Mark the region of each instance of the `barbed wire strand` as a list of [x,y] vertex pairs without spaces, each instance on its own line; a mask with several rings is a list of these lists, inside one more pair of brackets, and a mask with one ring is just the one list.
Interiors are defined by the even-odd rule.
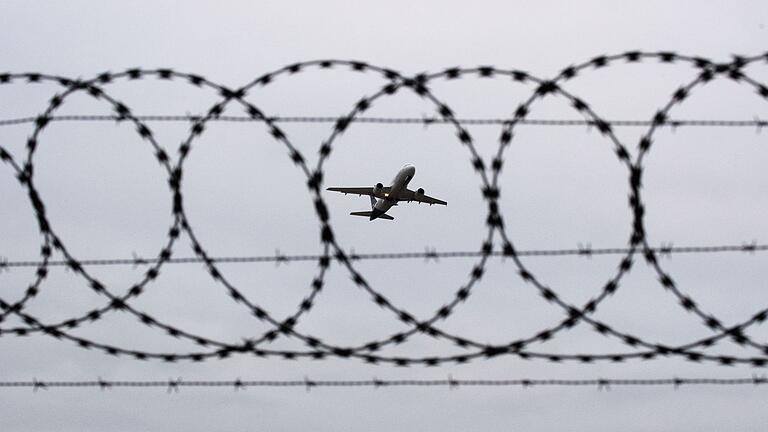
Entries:
[[[693,119],[669,120],[662,126],[671,128],[690,127],[756,127],[759,131],[764,127],[768,127],[768,121],[756,117],[750,120],[702,119]],[[268,120],[274,123],[337,123],[341,117],[327,116],[274,116],[267,118],[253,118],[249,116],[223,115],[209,119],[216,122],[264,122]],[[382,124],[417,124],[427,126],[452,124],[449,120],[438,117],[358,117],[350,121],[355,123]],[[524,119],[516,123],[521,125],[542,126],[597,126],[598,122],[586,119]],[[49,117],[49,121],[66,122],[119,121],[122,117],[115,115],[102,115],[75,114],[53,116]],[[205,116],[185,115],[164,115],[135,115],[136,119],[145,122],[197,122]],[[457,123],[467,125],[504,125],[510,123],[510,119],[494,118],[456,118]],[[653,125],[653,120],[605,120],[607,124],[614,126],[629,127],[647,127]],[[6,119],[0,119],[0,127],[23,124],[34,123],[38,117],[34,116]]]
[[297,387],[309,390],[313,388],[326,387],[336,388],[367,387],[377,388],[386,387],[445,387],[451,389],[457,389],[463,387],[519,387],[523,388],[542,387],[595,387],[599,390],[608,390],[612,387],[626,387],[671,386],[677,389],[683,386],[761,386],[768,383],[768,377],[754,375],[748,378],[683,378],[677,377],[665,378],[627,379],[598,378],[594,379],[457,379],[450,376],[444,379],[381,379],[377,378],[356,380],[317,380],[306,378],[299,380],[243,380],[238,378],[233,380],[185,380],[181,378],[165,380],[105,380],[100,378],[96,380],[56,380],[0,381],[0,388],[7,389],[30,388],[35,391],[59,388],[96,388],[102,390],[117,388],[132,388],[136,389],[165,388],[169,393],[177,392],[182,388],[231,388],[235,390],[242,390],[250,387],[283,388]]
[[[425,251],[413,252],[400,252],[348,253],[345,257],[333,256],[334,261],[348,259],[353,261],[414,259],[437,260],[444,258],[475,258],[483,256],[484,252],[475,250],[457,251],[439,251],[425,247]],[[662,256],[670,257],[675,254],[701,254],[734,252],[751,253],[768,251],[768,244],[758,244],[754,242],[737,245],[683,246],[662,246],[648,249]],[[579,256],[588,257],[606,255],[623,255],[629,252],[630,248],[594,248],[590,246],[582,246],[577,248],[561,249],[533,249],[516,251],[518,256],[541,257]],[[324,256],[319,254],[301,254],[295,255],[283,254],[278,251],[273,255],[209,257],[211,261],[217,263],[250,263],[271,262],[276,264],[307,261],[316,262]],[[161,258],[134,256],[130,258],[92,259],[79,259],[80,265],[95,266],[128,265],[139,266],[158,263]],[[0,270],[27,267],[38,267],[43,265],[43,261],[13,261],[0,256]],[[168,264],[183,264],[202,263],[206,261],[198,257],[186,257],[172,258],[163,261]],[[48,260],[47,266],[69,266],[69,262],[65,260]],[[496,250],[485,254],[491,257],[505,257],[504,251]]]

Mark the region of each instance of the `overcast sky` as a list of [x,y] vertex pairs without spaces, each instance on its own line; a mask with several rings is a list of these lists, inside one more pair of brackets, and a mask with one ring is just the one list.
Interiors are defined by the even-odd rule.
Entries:
[[[493,65],[545,78],[597,56],[634,50],[669,51],[727,62],[733,54],[752,56],[768,51],[768,3],[756,1],[422,2],[260,2],[228,1],[38,2],[0,1],[0,72],[36,72],[83,79],[132,67],[165,68],[197,74],[233,89],[291,63],[321,59],[357,60],[411,74],[461,66]],[[246,389],[186,389],[171,395],[162,390],[1,389],[2,430],[396,430],[763,430],[767,387],[634,388],[474,388]],[[349,212],[369,209],[368,198],[324,193],[340,246],[360,253],[477,250],[486,236],[486,209],[468,149],[460,144],[451,126],[354,124],[336,142],[325,167],[324,186],[368,186],[389,181],[406,162],[417,166],[411,186],[448,202],[446,207],[404,204],[389,210],[395,222],[350,217]],[[153,257],[164,247],[172,220],[167,175],[131,125],[111,122],[56,122],[40,134],[34,178],[54,229],[77,259]],[[765,369],[687,362],[677,357],[620,364],[557,364],[508,356],[456,366],[394,368],[341,359],[288,361],[244,355],[201,363],[142,362],[88,350],[43,336],[20,337],[0,336],[0,380],[261,379],[442,379],[738,377],[765,374]],[[319,224],[301,172],[260,123],[210,123],[185,162],[183,189],[188,218],[205,249],[214,256],[320,253]],[[517,249],[625,247],[630,234],[627,167],[617,162],[611,141],[587,127],[520,126],[504,156],[500,208]],[[645,162],[643,195],[649,243],[688,246],[765,242],[767,135],[752,128],[688,128],[659,130]],[[233,301],[199,263],[165,265],[158,279],[131,305],[187,331],[234,344],[270,329]],[[505,343],[556,325],[565,315],[519,278],[512,260],[491,259],[471,298],[438,328],[485,343]],[[764,252],[672,256],[662,262],[683,291],[726,324],[742,322],[766,305]],[[692,81],[698,72],[688,64],[651,61],[587,71],[563,85],[607,120],[649,120],[677,88]],[[654,342],[676,346],[712,334],[659,285],[655,271],[639,261],[594,316],[616,328]],[[381,76],[338,69],[279,77],[274,84],[253,90],[246,98],[269,115],[341,115],[385,84]],[[296,328],[340,346],[361,344],[406,329],[351,282],[347,269],[332,266],[313,309]],[[364,261],[355,265],[375,289],[423,320],[447,302],[467,280],[475,259],[445,258],[436,263],[416,260]],[[221,270],[244,294],[279,318],[294,313],[318,271],[316,262],[220,265]],[[535,88],[506,79],[473,77],[434,81],[429,89],[460,117],[508,118]],[[112,82],[103,89],[138,114],[201,114],[221,99],[214,91],[180,81],[145,80]],[[614,274],[620,255],[523,259],[525,265],[569,303],[584,304]],[[37,260],[41,241],[29,199],[7,164],[0,165],[0,259]],[[768,105],[747,85],[721,79],[696,90],[670,116],[680,119],[768,120]],[[80,277],[57,266],[26,310],[49,324],[79,315],[106,302]],[[128,313],[114,313],[72,334],[118,346],[155,352],[185,352],[198,347],[144,326]],[[60,87],[56,83],[28,84],[0,85],[0,119],[39,115]],[[549,353],[629,353],[632,348],[580,325],[530,349]],[[376,102],[366,116],[424,117],[434,115],[434,105],[404,90]],[[312,166],[332,124],[280,124]],[[464,352],[447,342],[418,336],[382,355],[443,356]],[[116,266],[87,268],[115,293],[125,293],[142,276],[142,268]],[[34,267],[0,272],[0,298],[15,302],[34,278]],[[33,124],[0,127],[0,145],[22,162]],[[189,132],[187,123],[148,123],[160,144],[172,155]],[[582,118],[563,97],[550,97],[532,106],[530,118]],[[501,131],[497,126],[468,126],[481,156],[490,164]],[[110,105],[77,93],[56,114],[111,114]],[[633,153],[644,128],[617,128],[616,137]],[[761,353],[726,342],[708,352],[750,357]],[[768,83],[764,61],[744,69],[757,82]],[[174,257],[194,256],[184,235],[174,247]],[[271,349],[306,349],[297,340],[277,340]],[[746,333],[757,341],[768,342],[768,330],[756,326]],[[242,115],[242,108],[232,103],[225,114]],[[12,316],[1,328],[21,325]]]

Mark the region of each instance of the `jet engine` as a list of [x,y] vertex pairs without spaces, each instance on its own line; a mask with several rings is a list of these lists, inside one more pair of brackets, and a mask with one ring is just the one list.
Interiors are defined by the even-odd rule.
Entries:
[[425,192],[423,188],[418,188],[416,191],[416,196],[420,197],[424,195],[424,191]]
[[380,183],[380,182],[376,184],[373,189],[374,195],[378,196],[378,195],[382,194],[383,190],[384,187],[382,183]]

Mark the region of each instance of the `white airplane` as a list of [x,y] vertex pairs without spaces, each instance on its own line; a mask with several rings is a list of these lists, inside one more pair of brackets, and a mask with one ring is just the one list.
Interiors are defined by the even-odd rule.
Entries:
[[407,163],[398,173],[393,180],[391,186],[385,187],[382,183],[378,183],[373,187],[361,187],[343,188],[331,187],[326,190],[350,194],[367,195],[370,197],[372,210],[368,211],[352,212],[351,215],[368,217],[371,221],[378,218],[390,220],[395,220],[392,216],[385,214],[392,206],[396,206],[399,201],[415,201],[421,203],[447,205],[447,202],[424,195],[424,188],[419,188],[415,191],[407,188],[408,184],[415,175],[415,167]]

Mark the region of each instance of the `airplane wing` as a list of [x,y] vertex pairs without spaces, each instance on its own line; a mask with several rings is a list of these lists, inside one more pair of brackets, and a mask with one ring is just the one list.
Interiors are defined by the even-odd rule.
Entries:
[[427,196],[422,193],[421,194],[407,188],[404,192],[401,192],[398,198],[399,201],[415,201],[430,204],[447,205],[447,202],[428,196]]
[[[351,187],[347,188],[337,187],[326,188],[328,191],[332,191],[339,192],[346,194],[352,194],[373,196],[376,197],[376,195],[374,192],[374,188],[370,187]],[[389,193],[391,187],[383,187],[381,191],[383,193]]]

